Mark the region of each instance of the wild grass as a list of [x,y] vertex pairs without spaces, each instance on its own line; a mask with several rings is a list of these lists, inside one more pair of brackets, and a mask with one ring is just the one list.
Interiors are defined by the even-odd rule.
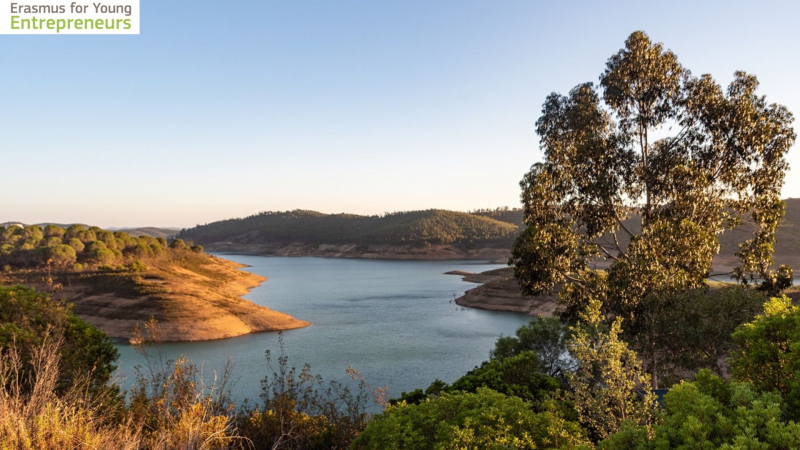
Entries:
[[88,378],[78,378],[68,391],[60,396],[56,393],[59,380],[60,348],[63,344],[63,339],[49,336],[41,347],[34,349],[30,357],[31,374],[23,373],[25,365],[21,353],[14,345],[4,349],[0,355],[0,449],[50,449],[73,448],[132,449],[142,448],[143,441],[140,429],[129,421],[121,422],[116,418],[114,408],[103,402],[111,392],[89,394]]
[[49,336],[41,347],[34,349],[27,364],[14,344],[4,349],[0,355],[0,448],[25,450],[64,449],[110,449],[114,450],[143,449],[165,450],[172,449],[219,449],[250,448],[249,440],[237,435],[233,425],[233,417],[218,408],[222,384],[205,385],[198,381],[200,375],[192,364],[185,360],[177,361],[152,378],[143,378],[130,408],[116,401],[116,389],[110,385],[106,391],[89,393],[88,377],[78,378],[66,392],[58,394],[59,368],[61,361],[59,351],[64,342],[62,338]]

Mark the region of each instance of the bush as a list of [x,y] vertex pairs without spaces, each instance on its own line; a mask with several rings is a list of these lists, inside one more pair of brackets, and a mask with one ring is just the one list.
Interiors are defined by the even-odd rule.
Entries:
[[88,383],[92,389],[103,389],[116,368],[114,364],[118,356],[118,352],[106,335],[74,314],[68,305],[51,299],[47,296],[32,289],[20,286],[0,287],[0,348],[8,348],[13,345],[21,356],[22,368],[19,372],[31,377],[33,355],[36,349],[40,348],[50,335],[62,335],[65,345],[60,348],[60,374],[58,380],[58,389],[63,392],[75,383],[76,373],[90,377]]
[[267,365],[272,373],[262,381],[262,406],[251,408],[243,406],[237,414],[236,423],[240,433],[251,441],[256,449],[267,449],[302,450],[346,448],[350,443],[365,427],[369,418],[367,406],[371,397],[382,406],[384,392],[381,388],[373,392],[356,371],[347,369],[356,384],[355,388],[332,380],[327,385],[319,375],[312,375],[310,365],[305,365],[299,372],[288,364],[288,358],[285,354],[281,335],[279,339],[280,351],[277,361],[273,361],[270,350],[266,352]]
[[148,266],[145,265],[142,261],[137,259],[127,267],[132,271],[135,272],[145,272],[148,270]]
[[732,336],[737,346],[730,360],[734,379],[751,383],[756,390],[764,392],[776,391],[787,400],[788,416],[795,420],[800,419],[800,344],[800,308],[793,306],[789,297],[783,296],[770,299],[764,306],[764,314],[757,316],[752,322],[741,325]]
[[562,378],[568,372],[574,369],[574,361],[569,355],[567,345],[570,335],[570,330],[559,318],[546,318],[541,316],[531,320],[529,324],[520,327],[516,332],[516,336],[501,336],[497,341],[494,349],[491,353],[491,358],[501,360],[530,350],[537,355],[543,373],[556,378]]
[[416,405],[399,404],[388,408],[384,413],[373,418],[364,431],[354,442],[351,448],[359,450],[422,449],[573,449],[585,442],[584,434],[577,423],[566,420],[553,411],[548,410],[538,413],[532,411],[529,404],[516,397],[509,397],[489,389],[481,388],[475,393],[446,393]]
[[759,393],[747,382],[726,382],[705,369],[698,373],[694,383],[683,382],[671,389],[664,398],[664,410],[661,416],[662,423],[655,427],[653,439],[649,441],[647,429],[627,423],[618,432],[599,444],[599,449],[661,449],[674,448],[697,449],[789,449],[800,448],[800,425],[793,422],[787,423],[781,422],[781,397],[776,393]]
[[557,380],[543,373],[537,355],[529,350],[520,354],[500,360],[490,360],[466,374],[450,385],[437,380],[424,393],[419,389],[410,393],[403,393],[400,400],[413,404],[420,403],[431,396],[440,395],[446,392],[476,392],[481,388],[488,388],[505,395],[518,397],[531,403],[532,407],[537,410],[541,407],[543,403],[555,396],[561,386]]

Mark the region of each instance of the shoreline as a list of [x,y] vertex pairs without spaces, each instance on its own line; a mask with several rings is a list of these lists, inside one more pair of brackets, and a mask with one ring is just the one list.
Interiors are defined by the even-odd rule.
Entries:
[[512,268],[505,267],[478,273],[456,271],[446,272],[447,275],[461,276],[463,281],[480,284],[477,287],[467,290],[464,295],[456,299],[455,303],[459,306],[492,311],[510,312],[532,316],[552,317],[556,311],[559,286],[552,293],[535,296],[523,296],[518,283],[514,277]]
[[[72,272],[59,274],[56,280],[62,288],[56,296],[57,300],[71,303],[75,313],[88,323],[100,329],[111,339],[129,341],[136,336],[135,329],[154,319],[158,322],[156,340],[160,342],[192,342],[223,339],[263,332],[285,331],[307,327],[313,324],[243,298],[251,291],[266,282],[267,278],[243,270],[247,265],[211,255],[199,264],[176,262],[154,264],[146,273],[110,272]],[[25,285],[47,291],[47,286],[41,285],[38,271],[14,276],[6,276],[4,282]]]
[[[551,292],[536,296],[526,296],[521,294],[519,284],[514,278],[513,269],[509,267],[495,269],[479,273],[468,272],[457,270],[448,272],[444,274],[461,276],[463,281],[479,284],[477,287],[467,290],[464,295],[456,299],[455,303],[459,306],[493,311],[512,312],[531,316],[542,315],[549,318],[556,312],[557,306],[558,294],[561,290],[561,285],[556,286]],[[714,260],[712,271],[724,272],[729,271],[739,262],[736,258],[718,255]],[[800,302],[800,285],[793,285],[783,293],[796,303]],[[782,264],[788,264],[796,266],[800,259],[781,255],[775,258],[775,265]],[[715,285],[727,284],[731,281],[716,280],[712,278],[707,279]],[[608,262],[603,261],[594,265],[596,269],[604,269],[608,267]]]
[[204,245],[207,252],[224,255],[225,254],[272,257],[304,257],[341,258],[375,260],[415,260],[426,261],[469,260],[485,260],[500,264],[506,264],[510,255],[511,249],[489,247],[470,249],[465,249],[450,245],[434,245],[427,247],[423,247],[396,245],[373,245],[361,246],[353,244],[322,244],[316,245],[295,243],[287,244],[262,244],[240,245],[226,242]]

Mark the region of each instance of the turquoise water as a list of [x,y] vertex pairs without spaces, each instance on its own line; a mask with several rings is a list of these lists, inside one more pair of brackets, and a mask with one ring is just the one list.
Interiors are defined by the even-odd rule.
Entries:
[[[251,291],[246,298],[256,303],[313,323],[310,327],[284,332],[284,344],[292,366],[302,367],[306,363],[326,379],[347,380],[346,369],[348,365],[359,371],[372,387],[387,386],[392,397],[398,396],[401,392],[426,387],[436,378],[450,383],[486,359],[499,334],[511,334],[530,319],[522,315],[461,308],[453,303],[453,299],[476,285],[462,281],[460,277],[443,273],[453,270],[480,272],[502,266],[474,261],[407,261],[271,257],[222,255],[226,258],[251,266],[245,269],[268,278],[267,282]],[[229,356],[235,363],[232,393],[237,400],[258,400],[260,382],[267,373],[264,350],[278,351],[278,333],[259,333],[228,339],[202,342],[161,344],[161,352],[170,360],[185,354],[208,374],[222,369]],[[129,385],[135,365],[144,361],[130,346],[119,345],[121,357],[118,373],[124,387]]]

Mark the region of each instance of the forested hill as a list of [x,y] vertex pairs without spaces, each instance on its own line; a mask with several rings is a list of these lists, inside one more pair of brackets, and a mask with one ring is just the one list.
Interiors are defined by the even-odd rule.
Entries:
[[182,231],[178,237],[206,245],[222,242],[233,242],[241,244],[292,243],[312,244],[399,245],[423,246],[428,245],[454,245],[467,248],[472,248],[481,246],[510,248],[519,231],[518,225],[497,220],[483,215],[441,210],[429,210],[392,213],[380,216],[364,216],[348,214],[327,214],[311,211],[296,210],[284,212],[266,212],[241,219],[224,220]]

